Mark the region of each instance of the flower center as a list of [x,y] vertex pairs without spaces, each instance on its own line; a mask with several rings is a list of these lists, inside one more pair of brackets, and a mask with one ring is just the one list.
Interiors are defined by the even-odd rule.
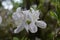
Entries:
[[32,21],[28,20],[25,22],[29,25],[31,22]]

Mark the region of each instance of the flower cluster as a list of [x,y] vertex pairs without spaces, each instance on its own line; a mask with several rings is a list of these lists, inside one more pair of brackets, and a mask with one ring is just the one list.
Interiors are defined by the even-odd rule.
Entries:
[[31,10],[24,10],[26,11],[21,10],[21,7],[17,8],[16,12],[13,13],[12,17],[14,21],[17,26],[17,27],[14,31],[14,33],[18,33],[24,29],[25,28],[28,33],[30,31],[32,33],[36,33],[38,30],[37,26],[38,27],[42,28],[46,28],[47,24],[43,21],[38,21],[40,13],[39,10],[35,10],[32,8],[29,9]]

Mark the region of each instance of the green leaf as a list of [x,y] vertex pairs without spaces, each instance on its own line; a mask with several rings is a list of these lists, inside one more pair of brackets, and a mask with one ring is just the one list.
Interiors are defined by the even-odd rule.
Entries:
[[60,19],[60,7],[57,7],[56,11],[57,11],[58,18]]
[[50,16],[54,18],[58,19],[58,17],[56,13],[52,11],[50,11]]

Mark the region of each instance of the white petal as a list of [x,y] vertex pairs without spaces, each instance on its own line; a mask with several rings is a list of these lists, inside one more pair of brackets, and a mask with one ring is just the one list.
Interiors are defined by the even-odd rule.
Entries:
[[34,9],[32,8],[30,8],[33,13],[34,11]]
[[36,33],[38,29],[37,30],[37,26],[33,23],[32,22],[29,26],[29,31],[32,33]]
[[34,10],[32,7],[31,9],[32,13],[32,17],[34,21],[38,21],[36,20],[39,19],[40,12],[38,11],[40,10]]
[[13,13],[12,17],[15,22],[16,25],[21,25],[24,20],[24,15],[21,13]]
[[24,25],[23,25],[27,32],[29,32],[28,29],[29,29],[28,24],[24,23]]
[[47,24],[43,21],[36,21],[36,26],[37,26],[43,29],[46,28]]
[[27,15],[31,12],[28,10],[22,11],[23,13],[23,14]]
[[16,12],[19,12],[17,13],[21,12],[21,7],[18,7],[16,10]]
[[2,22],[2,17],[0,15],[0,25]]
[[39,10],[37,10],[33,13],[33,17],[36,22],[39,18],[40,13]]
[[35,15],[39,18],[40,13],[39,10],[36,10],[36,14]]
[[34,20],[32,18],[31,12],[28,10],[24,11],[23,12],[25,18],[25,21],[29,20],[30,21]]
[[34,4],[30,7],[36,10],[37,6],[38,5]]
[[14,33],[18,33],[24,29],[25,28],[21,25],[18,25],[16,29],[15,28]]

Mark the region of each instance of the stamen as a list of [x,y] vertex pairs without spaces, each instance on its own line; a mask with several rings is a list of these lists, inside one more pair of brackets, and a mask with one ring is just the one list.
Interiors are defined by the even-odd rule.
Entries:
[[25,22],[29,25],[31,22],[32,21],[28,20]]

